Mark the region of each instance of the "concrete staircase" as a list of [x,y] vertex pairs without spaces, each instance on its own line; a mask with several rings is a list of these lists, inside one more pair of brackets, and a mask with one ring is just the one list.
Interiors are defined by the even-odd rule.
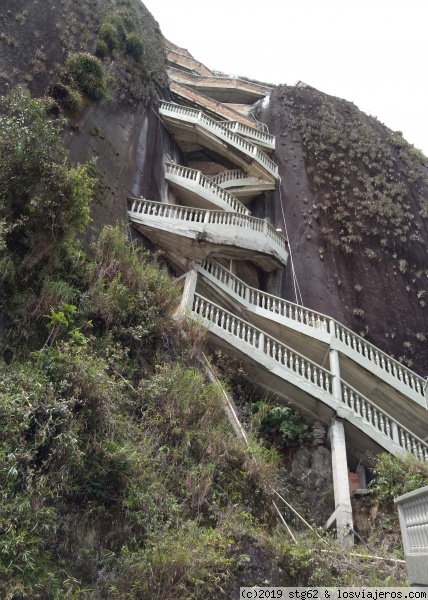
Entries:
[[184,167],[173,163],[165,162],[165,177],[171,186],[177,190],[179,197],[180,195],[188,206],[215,208],[221,209],[227,212],[235,212],[248,215],[250,211],[233,195],[197,170]]
[[219,122],[209,117],[201,111],[167,102],[161,102],[159,113],[180,146],[186,147],[186,143],[194,146],[198,142],[202,145],[235,162],[248,174],[265,178],[269,181],[278,179],[278,169],[276,164],[256,145],[225,127]]
[[220,255],[230,259],[245,258],[251,259],[262,268],[269,271],[286,265],[288,257],[287,242],[275,229],[264,220],[244,214],[214,210],[200,209],[149,201],[142,199],[129,199],[128,218],[145,234],[161,247],[167,247],[173,255],[179,245],[181,254],[192,260],[203,260],[208,255]]
[[[203,73],[195,73],[187,72],[173,67],[168,70],[169,77],[172,81],[183,84],[192,89],[199,91],[215,100],[223,103],[240,104],[249,104],[263,98],[270,93],[271,88],[246,80],[224,76],[215,76]],[[189,65],[191,61],[186,57],[179,56],[180,62],[180,66],[185,64]],[[171,52],[168,56],[169,61],[174,58]]]
[[[170,261],[185,278],[181,310],[207,328],[209,346],[224,350],[244,363],[259,386],[279,402],[290,404],[311,422],[318,421],[330,426],[334,489],[336,509],[327,524],[335,522],[345,545],[351,543],[348,529],[353,522],[347,477],[347,456],[357,463],[370,465],[368,454],[384,450],[399,455],[411,453],[421,460],[428,461],[427,426],[428,422],[426,381],[334,319],[252,287],[235,275],[234,267],[243,262],[267,273],[286,267],[288,256],[288,241],[265,220],[253,217],[247,207],[252,199],[274,189],[278,178],[278,167],[268,155],[275,149],[275,138],[249,122],[250,106],[238,112],[219,102],[219,98],[249,102],[270,92],[266,86],[214,74],[199,63],[186,51],[171,44],[168,56],[171,66],[170,75],[178,97],[205,109],[161,101],[159,112],[162,121],[182,151],[185,160],[207,156],[206,169],[194,169],[165,160],[165,178],[177,201],[155,202],[139,198],[129,198],[129,219],[140,232],[165,251]],[[209,177],[213,163],[219,173]]]
[[[293,340],[296,345],[306,349],[315,361],[322,359],[328,346],[335,349],[359,366],[372,373],[412,401],[426,409],[426,398],[424,394],[426,381],[406,367],[334,319],[315,311],[303,307],[251,287],[216,262],[207,260],[200,265],[199,270],[206,280],[229,295],[234,303],[238,302],[245,310],[248,318],[252,319],[277,336],[286,336]],[[358,378],[365,376],[358,368]]]
[[[428,460],[428,444],[410,431],[398,421],[354,388],[340,378],[339,384],[341,389],[340,402],[333,394],[333,374],[319,365],[280,341],[209,300],[195,293],[191,314],[198,320],[213,334],[225,343],[216,343],[221,347],[227,346],[228,351],[238,356],[245,354],[253,364],[253,368],[258,369],[261,364],[270,374],[270,378],[276,378],[280,380],[275,386],[276,393],[292,403],[297,410],[306,412],[311,421],[320,416],[319,408],[314,411],[314,400],[318,399],[327,407],[360,430],[364,435],[370,437],[386,451],[396,454],[412,453],[421,460]],[[329,410],[324,411],[329,416]]]

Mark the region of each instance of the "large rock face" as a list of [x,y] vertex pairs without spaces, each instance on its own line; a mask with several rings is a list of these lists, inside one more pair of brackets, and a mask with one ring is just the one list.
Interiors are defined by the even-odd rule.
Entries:
[[[280,273],[269,275],[261,284],[270,291],[294,301],[298,297],[306,305],[336,318],[424,376],[428,374],[427,345],[428,331],[427,284],[428,196],[426,158],[405,142],[399,133],[390,131],[375,119],[367,117],[352,104],[310,89],[279,86],[259,108],[258,118],[268,124],[271,133],[277,136],[276,159],[282,180],[280,191],[255,202],[251,208],[256,216],[267,216],[279,228],[283,228],[283,210],[285,215],[297,285],[289,267],[286,282]],[[84,108],[72,119],[64,137],[73,163],[93,159],[98,178],[97,195],[93,210],[93,226],[97,229],[103,224],[126,219],[126,195],[141,195],[151,199],[165,199],[168,194],[163,175],[163,157],[179,159],[177,150],[167,132],[152,109],[155,95],[167,95],[163,38],[155,20],[139,0],[109,0],[107,9],[104,0],[49,0],[30,3],[24,0],[4,0],[0,12],[3,33],[0,37],[1,59],[0,94],[17,84],[26,84],[34,95],[43,95],[49,86],[63,80],[65,61],[70,54],[81,51],[95,53],[104,25],[116,15],[121,17],[128,31],[138,34],[144,42],[143,63],[137,63],[117,48],[103,59],[110,96],[100,103],[86,101]]]
[[78,52],[96,53],[100,40],[107,39],[103,32],[119,19],[125,35],[134,34],[140,38],[145,48],[141,61],[126,53],[123,43],[106,54],[102,61],[106,77],[107,98],[95,103],[85,98],[83,108],[74,115],[67,114],[71,123],[64,133],[64,140],[72,162],[81,163],[92,160],[97,181],[95,201],[92,210],[92,229],[98,230],[103,225],[127,220],[126,196],[142,194],[151,199],[160,199],[159,195],[166,194],[162,168],[164,148],[170,149],[172,145],[169,135],[160,123],[152,108],[157,96],[165,96],[167,80],[165,69],[166,62],[163,37],[156,21],[139,0],[59,0],[47,0],[31,2],[24,0],[3,0],[0,12],[0,22],[3,33],[0,37],[1,67],[0,80],[0,94],[17,85],[26,85],[34,96],[44,96],[50,86],[66,82],[65,65],[68,56]]
[[290,471],[292,476],[297,480],[302,487],[302,496],[311,508],[316,523],[321,527],[326,522],[334,510],[334,500],[332,492],[333,481],[332,476],[331,457],[331,453],[329,449],[322,445],[309,447],[302,444],[293,454]]
[[305,305],[334,317],[422,375],[428,375],[427,345],[428,331],[427,293],[428,289],[428,197],[426,157],[406,142],[399,132],[392,132],[375,119],[364,114],[351,103],[325,95],[313,89],[278,86],[259,108],[257,117],[267,124],[271,133],[277,136],[276,160],[281,178],[281,189],[273,195],[272,217],[276,227],[283,227],[284,211],[298,288],[294,284],[290,267],[281,293],[294,302],[297,295]]

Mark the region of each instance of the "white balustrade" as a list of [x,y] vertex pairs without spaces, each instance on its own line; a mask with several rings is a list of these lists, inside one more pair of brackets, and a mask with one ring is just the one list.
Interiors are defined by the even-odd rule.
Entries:
[[281,298],[271,295],[251,287],[223,267],[218,263],[206,260],[201,264],[201,271],[205,270],[221,283],[229,288],[252,305],[257,306],[273,313],[313,327],[321,331],[328,332],[328,318],[320,313],[299,306]]
[[261,143],[265,144],[273,149],[275,148],[275,136],[272,135],[260,130],[251,127],[241,123],[238,121],[222,121],[221,124],[228,129],[246,137],[250,137],[257,140]]
[[[261,330],[205,298],[195,293],[193,307],[194,314],[205,319],[225,331],[253,347],[302,378],[331,395],[333,375],[328,371]],[[340,379],[342,394],[342,402],[375,430],[379,432],[406,451],[422,461],[428,461],[428,444],[415,435],[354,388]],[[374,434],[373,439],[377,440]]]
[[209,178],[204,176],[200,171],[172,163],[165,163],[166,169],[166,173],[169,175],[181,178],[187,181],[193,181],[212,194],[219,200],[229,205],[232,210],[238,213],[250,215],[250,211],[234,196],[229,192],[225,190],[214,182]]
[[407,561],[412,554],[425,554],[428,562],[428,486],[427,486],[400,497],[395,500],[398,506],[405,550]]
[[332,385],[332,376],[330,372],[305,357],[274,338],[198,294],[194,295],[193,314],[212,322],[217,326],[243,341],[255,347],[275,361],[322,390],[331,393]]
[[405,385],[409,387],[424,398],[424,390],[425,380],[421,377],[358,335],[336,321],[334,321],[334,334],[337,339],[395,378]]
[[348,384],[341,380],[342,396],[342,401],[350,408],[367,422],[406,451],[412,454],[419,459],[424,461],[428,461],[428,444],[401,425],[393,418]]
[[286,240],[269,224],[265,221],[251,216],[232,212],[216,211],[192,208],[179,205],[172,205],[141,199],[129,199],[130,207],[130,213],[141,214],[201,223],[231,226],[235,226],[251,230],[257,232],[263,232],[271,238],[284,250],[286,250],[287,244]]
[[[328,322],[330,321],[330,332],[339,340],[362,356],[369,360],[374,364],[394,377],[424,398],[424,392],[425,380],[382,351],[330,317],[251,287],[246,284],[217,263],[203,261],[202,268],[233,290],[242,289],[240,296],[251,304],[292,320],[315,328],[321,331],[328,332],[329,328]],[[224,270],[227,275],[218,275]],[[225,281],[232,282],[226,285]]]
[[201,111],[172,103],[165,102],[161,102],[160,109],[160,114],[169,115],[173,117],[181,117],[187,120],[192,120],[202,125],[221,139],[244,151],[248,155],[254,158],[269,172],[277,178],[278,172],[277,165],[263,152],[255,145],[224,127],[218,122],[213,120]]
[[227,182],[227,181],[243,179],[248,178],[248,175],[243,171],[239,169],[229,170],[219,174],[212,177],[211,176],[211,180],[218,185],[220,185]]

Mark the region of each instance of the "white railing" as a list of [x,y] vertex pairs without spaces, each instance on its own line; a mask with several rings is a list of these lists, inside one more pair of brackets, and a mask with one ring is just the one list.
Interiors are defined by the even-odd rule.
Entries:
[[165,163],[166,169],[166,173],[169,175],[181,178],[181,179],[194,182],[200,186],[210,194],[212,194],[218,200],[226,204],[235,212],[249,215],[250,211],[230,193],[219,186],[210,179],[197,170],[167,162]]
[[277,178],[278,172],[278,167],[270,158],[255,145],[224,127],[218,122],[205,115],[202,111],[167,102],[161,102],[160,111],[160,115],[169,115],[177,118],[178,117],[196,122],[202,125],[221,139],[243,151],[254,158],[269,172]]
[[211,181],[212,181],[218,185],[225,183],[228,181],[235,180],[244,179],[249,177],[245,172],[239,169],[234,170],[230,170],[211,177]]
[[179,205],[173,205],[141,199],[137,199],[129,198],[130,209],[130,213],[174,219],[203,224],[213,224],[227,226],[234,226],[254,231],[263,233],[275,241],[286,252],[287,242],[272,226],[262,219],[246,215],[236,213],[203,209],[192,208]]
[[194,294],[193,313],[215,325],[245,343],[256,348],[261,352],[297,375],[323,390],[331,394],[333,375],[328,371],[264,332],[196,293]]
[[201,263],[200,271],[208,273],[219,282],[250,304],[257,306],[275,314],[288,318],[292,320],[315,328],[321,331],[328,332],[328,322],[329,318],[316,312],[295,304],[288,301],[256,289],[249,286],[218,263],[206,260]]
[[426,382],[424,379],[347,328],[328,316],[258,290],[249,286],[216,262],[204,261],[201,267],[219,281],[249,303],[302,324],[308,325],[331,334],[344,344],[414,391],[425,400],[426,396],[424,391]]
[[170,88],[173,93],[196,102],[196,103],[202,107],[202,110],[212,111],[214,114],[214,119],[222,121],[225,118],[230,118],[234,120],[239,119],[246,124],[252,127],[257,127],[257,124],[250,118],[245,116],[233,109],[211,98],[192,88],[187,87],[185,84],[170,80]]
[[424,397],[424,390],[425,380],[379,349],[336,321],[334,321],[334,332],[335,337],[350,348],[357,352],[401,382],[412,389],[418,394]]
[[[229,185],[234,187],[239,186],[250,186],[251,188],[260,187],[264,191],[271,189],[275,184],[271,182],[265,181],[260,178],[252,176],[239,169],[234,170],[230,170],[211,177],[211,180],[222,187],[229,182],[234,182]],[[243,184],[241,180],[249,180]]]
[[243,124],[238,121],[225,121],[220,123],[228,129],[234,132],[244,136],[249,137],[256,139],[261,143],[265,144],[273,149],[275,148],[275,136],[269,134],[257,129],[248,126]]
[[411,453],[417,458],[424,461],[428,461],[428,444],[415,435],[368,399],[348,384],[341,380],[342,398],[343,403],[353,410],[352,411],[362,417],[364,421],[368,422],[376,429],[389,438],[396,444],[407,452]]

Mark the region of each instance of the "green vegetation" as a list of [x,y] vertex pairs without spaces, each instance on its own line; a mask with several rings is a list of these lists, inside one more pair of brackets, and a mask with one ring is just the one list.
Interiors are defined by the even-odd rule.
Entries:
[[[70,88],[70,82],[65,73],[65,64],[72,55],[81,54],[94,55],[105,62],[109,96],[113,102],[120,102],[133,110],[167,82],[165,67],[166,62],[164,42],[157,23],[140,0],[59,0],[48,12],[41,11],[36,2],[26,6],[25,23],[22,17],[15,18],[16,11],[6,10],[2,14],[5,33],[0,33],[0,44],[2,55],[2,72],[0,80],[0,91],[5,93],[10,86],[25,82],[33,94],[40,96],[51,86],[59,82]],[[105,94],[100,86],[95,85],[96,100]],[[73,114],[76,107],[64,107],[58,103],[66,112]],[[84,93],[91,97],[92,85]]]
[[[319,222],[322,235],[333,246],[348,254],[352,253],[358,245],[376,242],[389,252],[404,252],[408,244],[420,242],[419,229],[421,225],[415,217],[418,212],[425,219],[427,214],[427,203],[424,189],[428,182],[424,168],[428,159],[419,151],[405,141],[401,133],[387,130],[387,138],[376,120],[367,116],[351,103],[343,101],[340,106],[330,97],[314,90],[300,92],[298,104],[291,97],[286,104],[293,114],[293,124],[302,137],[307,171],[317,200],[309,213],[314,220]],[[374,250],[369,250],[372,254],[367,258],[375,258]]]
[[144,50],[144,45],[141,39],[135,34],[131,33],[126,40],[126,52],[130,55],[137,60],[139,60],[142,58]]
[[285,443],[303,438],[306,433],[308,428],[299,414],[289,407],[283,406],[273,406],[267,403],[261,401],[251,404],[251,410],[253,414],[253,428],[256,427],[263,436],[275,443]]
[[394,457],[389,454],[383,453],[377,458],[374,472],[376,476],[371,485],[371,489],[375,492],[376,502],[383,508],[392,512],[394,498],[428,485],[428,465],[414,458],[413,455],[407,455],[403,457]]
[[[0,311],[10,325],[0,360],[0,482],[3,500],[0,504],[0,597],[17,599],[148,600],[154,595],[175,599],[231,598],[231,585],[266,583],[273,563],[281,567],[280,582],[311,585],[351,581],[353,571],[362,576],[354,562],[345,579],[339,562],[320,552],[316,540],[301,532],[297,545],[286,539],[285,531],[276,527],[272,503],[272,484],[286,493],[278,468],[278,454],[253,439],[248,450],[232,434],[223,411],[223,398],[216,385],[209,384],[196,359],[203,336],[197,326],[184,320],[172,320],[171,313],[179,301],[179,290],[162,270],[117,227],[105,227],[86,254],[75,234],[87,226],[92,187],[87,167],[70,168],[60,140],[64,120],[50,118],[45,100],[35,100],[20,88],[2,99],[0,123],[0,253],[2,284]],[[257,404],[260,428],[288,440],[304,436],[305,426],[289,409]],[[383,566],[371,583],[380,583],[390,572]]]
[[[306,240],[310,241],[310,253],[313,257],[318,244],[320,261],[326,261],[325,268],[336,273],[338,269],[352,270],[363,286],[356,299],[352,281],[338,290],[338,297],[350,308],[346,309],[348,326],[398,360],[422,374],[426,369],[426,354],[421,341],[416,340],[412,348],[403,345],[408,334],[404,329],[418,331],[416,321],[425,322],[426,301],[417,297],[418,289],[426,287],[427,265],[428,159],[403,138],[401,132],[393,132],[373,117],[366,115],[353,104],[312,89],[286,88],[280,102],[286,111],[283,122],[287,124],[287,130],[280,135],[288,138],[286,151],[289,158],[302,152],[304,163],[303,179],[307,178],[312,198],[309,208],[307,198],[298,197],[302,205],[302,226]],[[381,293],[382,286],[395,291],[391,307],[384,320],[378,318],[373,303],[373,296]],[[402,297],[407,317],[401,333],[396,327],[397,320],[391,316],[399,311]],[[425,283],[420,286],[414,284],[422,278]],[[392,333],[398,341],[391,344]],[[300,149],[296,152],[292,150],[295,145]]]
[[101,62],[96,57],[86,53],[79,53],[71,56],[66,63],[67,73],[71,80],[83,94],[84,94],[90,99],[96,101],[101,101],[107,94],[103,68]]
[[111,53],[116,49],[120,48],[121,44],[121,40],[116,29],[112,23],[104,23],[101,28],[99,33],[100,39],[106,45],[109,52]]
[[61,83],[57,83],[48,87],[47,91],[47,95],[53,98],[64,111],[73,115],[79,112],[83,106],[83,101],[82,97],[78,91],[73,89],[69,86],[64,85]]
[[95,54],[98,58],[103,59],[107,57],[109,51],[108,47],[106,43],[103,39],[99,39],[97,43]]
[[70,285],[53,285],[55,271],[58,264],[63,263],[65,268],[74,251],[71,247],[77,232],[85,229],[89,221],[89,205],[92,195],[92,183],[87,166],[71,167],[67,164],[67,155],[61,142],[61,134],[65,121],[61,119],[53,119],[48,116],[46,103],[42,100],[32,99],[25,90],[17,88],[0,100],[0,201],[1,243],[3,250],[0,256],[1,287],[0,298],[0,312],[10,318],[17,337],[26,338],[34,333],[27,328],[32,316],[39,316],[50,306],[45,296],[60,300],[63,294],[72,295]]

